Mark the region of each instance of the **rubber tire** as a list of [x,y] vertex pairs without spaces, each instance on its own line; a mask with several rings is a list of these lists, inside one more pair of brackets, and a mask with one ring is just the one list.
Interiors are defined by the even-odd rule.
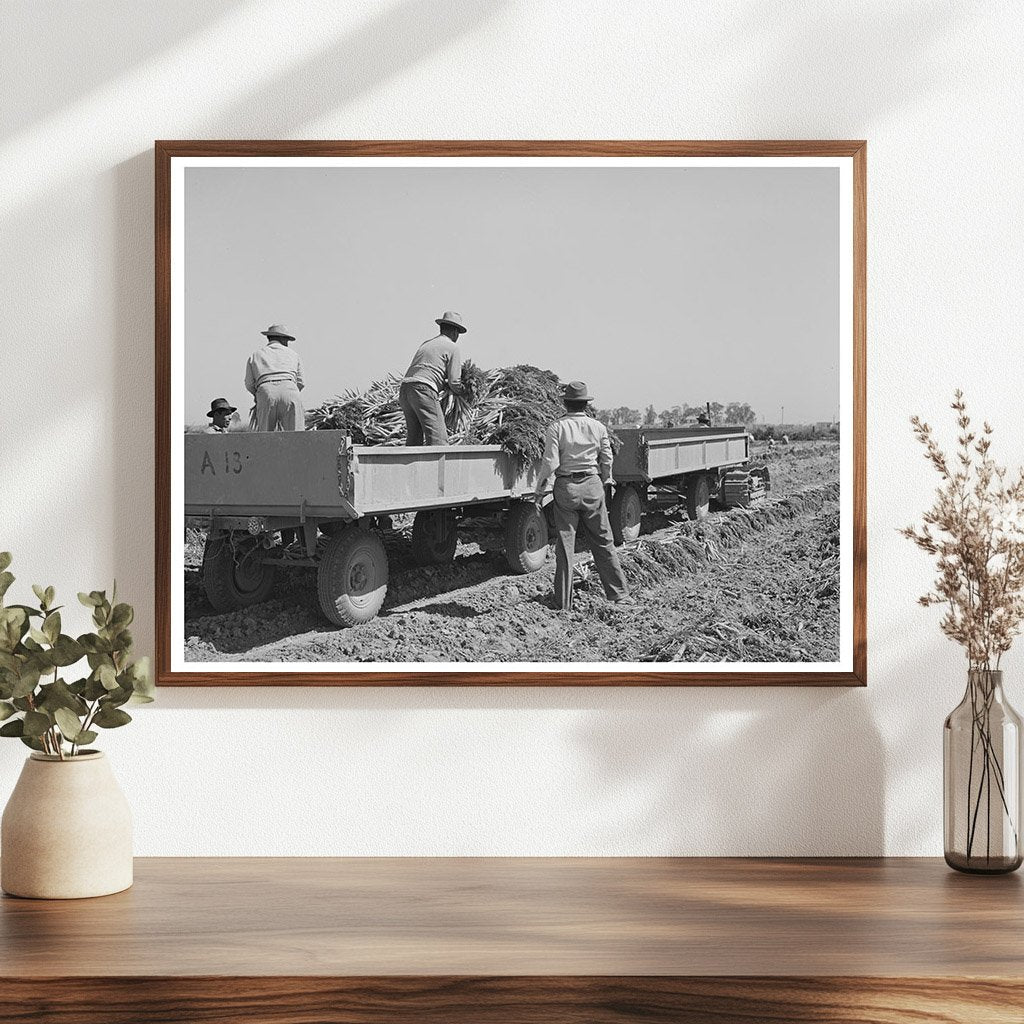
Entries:
[[710,489],[707,476],[702,473],[692,477],[687,481],[686,492],[686,506],[688,515],[691,520],[697,520],[705,518],[709,514],[710,498]]
[[616,488],[609,506],[609,516],[615,545],[619,546],[636,541],[640,535],[643,504],[640,494],[633,485],[624,485]]
[[321,611],[330,622],[340,626],[352,626],[370,621],[377,616],[386,596],[388,579],[388,563],[383,543],[377,534],[355,527],[351,527],[329,539],[318,566],[317,577],[317,593]]
[[[418,565],[425,566],[451,563],[454,558],[458,542],[455,515],[450,509],[428,510],[418,511],[414,518],[411,543],[413,557]],[[440,531],[441,539],[437,538]]]
[[505,548],[506,558],[511,569],[518,574],[527,574],[539,570],[547,560],[548,548],[548,527],[546,517],[533,502],[521,501],[513,505],[507,515],[505,526]]
[[[235,551],[230,541],[230,534],[225,531],[208,534],[204,550],[202,565],[202,582],[208,600],[217,612],[223,613],[260,603],[268,599],[273,590],[276,573],[275,566],[264,563],[260,570],[253,569],[249,579],[240,578],[236,570]],[[262,558],[264,552],[254,539],[244,532],[243,537],[252,542],[252,552]]]

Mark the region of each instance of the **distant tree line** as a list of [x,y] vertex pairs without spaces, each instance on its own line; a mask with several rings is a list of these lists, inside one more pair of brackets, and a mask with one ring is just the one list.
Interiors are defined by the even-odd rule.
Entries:
[[[649,405],[644,412],[628,407],[595,410],[597,418],[607,425],[614,426],[640,425],[651,426],[680,426],[698,423],[698,417],[708,411],[706,406],[683,404],[658,412],[653,405]],[[748,403],[728,403],[710,402],[711,425],[735,425],[752,426],[756,421],[757,415]]]

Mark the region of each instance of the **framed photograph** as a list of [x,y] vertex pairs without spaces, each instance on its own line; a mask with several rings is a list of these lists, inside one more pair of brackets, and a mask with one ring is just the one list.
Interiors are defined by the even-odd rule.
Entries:
[[865,143],[859,141],[737,142],[190,142],[156,143],[156,612],[159,685],[865,685]]

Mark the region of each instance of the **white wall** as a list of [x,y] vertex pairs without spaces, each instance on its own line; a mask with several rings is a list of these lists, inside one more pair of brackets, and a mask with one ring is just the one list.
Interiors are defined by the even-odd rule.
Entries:
[[[1024,13],[1013,2],[753,2],[442,0],[332,3],[6,0],[0,7],[4,65],[0,86],[0,429],[0,547],[13,549],[18,583],[53,582],[66,597],[116,578],[140,611],[137,633],[142,650],[153,646],[152,145],[153,138],[865,138],[869,140],[869,687],[865,690],[166,689],[131,727],[104,738],[135,811],[139,854],[940,854],[941,722],[962,692],[962,658],[913,599],[929,578],[927,562],[894,532],[927,504],[933,483],[908,431],[912,411],[945,423],[944,406],[956,384],[997,427],[997,448],[1015,465],[1024,446],[1021,388]],[[0,803],[14,783],[25,749],[12,740],[0,746]],[[1010,697],[1024,710],[1024,661],[1019,650],[1007,663]]]

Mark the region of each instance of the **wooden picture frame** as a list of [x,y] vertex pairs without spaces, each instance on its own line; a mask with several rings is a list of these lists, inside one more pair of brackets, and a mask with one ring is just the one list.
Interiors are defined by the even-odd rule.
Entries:
[[[866,503],[865,486],[866,324],[866,142],[851,141],[292,141],[158,141],[155,145],[155,273],[156,591],[157,681],[159,685],[213,686],[294,685],[416,686],[430,685],[627,686],[731,685],[866,686]],[[181,394],[187,337],[184,324],[184,245],[186,239],[182,189],[186,167],[306,167],[311,167],[433,166],[588,167],[601,163],[609,167],[821,167],[837,169],[838,303],[838,386],[842,395],[838,417],[840,496],[839,644],[835,661],[798,665],[775,663],[684,663],[678,665],[608,662],[579,669],[568,662],[534,668],[518,663],[511,669],[497,663],[430,665],[412,661],[379,669],[366,664],[353,668],[332,662],[323,670],[307,665],[191,662],[184,659],[184,557],[176,563],[177,533],[183,533],[184,507],[174,504],[181,485],[183,398]],[[263,326],[246,322],[246,333]]]

